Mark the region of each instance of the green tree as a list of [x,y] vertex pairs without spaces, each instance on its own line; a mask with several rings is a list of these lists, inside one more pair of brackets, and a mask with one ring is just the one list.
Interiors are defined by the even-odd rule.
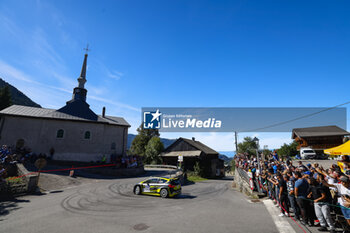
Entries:
[[283,144],[277,151],[278,155],[283,158],[295,156],[298,152],[297,151],[297,147],[298,143],[295,141],[291,142],[293,143],[287,144]]
[[271,151],[268,149],[264,149],[262,152],[263,155],[265,159],[268,159],[269,154],[270,156]]
[[160,136],[159,131],[158,129],[145,129],[143,126],[143,122],[137,130],[138,134],[141,135],[142,135],[150,139],[155,136],[159,137]]
[[244,142],[238,143],[238,153],[248,153],[250,155],[256,155],[257,144],[256,143],[251,137],[245,137],[243,141]]
[[233,171],[234,172],[236,167],[236,163],[235,159],[233,159],[230,161],[231,171]]
[[204,177],[204,170],[202,166],[201,167],[200,162],[197,161],[194,166],[193,169],[194,167],[194,171],[195,175],[202,177]]
[[130,148],[129,153],[132,155],[144,156],[145,154],[145,152],[148,141],[147,137],[146,137],[143,135],[136,135],[136,136],[132,142]]
[[162,161],[160,156],[158,155],[164,150],[164,146],[159,137],[155,136],[149,140],[149,141],[146,147],[144,161],[147,164],[160,164]]
[[130,150],[130,154],[142,156],[145,156],[146,147],[148,143],[151,139],[153,136],[159,137],[159,131],[156,129],[144,129],[143,126],[143,122],[140,127],[137,130],[138,134],[134,139],[131,144]]
[[3,87],[0,91],[0,110],[2,110],[12,105],[10,89],[9,90],[9,86],[7,86]]

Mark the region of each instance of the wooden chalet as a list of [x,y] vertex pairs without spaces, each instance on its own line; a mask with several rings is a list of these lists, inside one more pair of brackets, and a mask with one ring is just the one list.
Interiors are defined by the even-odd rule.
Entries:
[[183,164],[185,172],[186,170],[194,171],[194,166],[198,161],[200,166],[204,171],[205,176],[209,177],[213,177],[224,176],[224,161],[218,158],[219,153],[207,146],[200,142],[195,140],[195,138],[190,139],[182,138],[181,137],[163,151],[160,155],[162,158],[164,163],[168,165],[178,165],[178,157],[183,155]]
[[299,151],[301,147],[309,147],[313,149],[318,153],[323,153],[323,150],[338,146],[344,143],[343,142],[344,136],[350,135],[350,133],[343,129],[337,126],[334,125],[330,126],[311,127],[307,128],[297,128],[293,129],[292,133],[292,137],[298,144],[297,148]]

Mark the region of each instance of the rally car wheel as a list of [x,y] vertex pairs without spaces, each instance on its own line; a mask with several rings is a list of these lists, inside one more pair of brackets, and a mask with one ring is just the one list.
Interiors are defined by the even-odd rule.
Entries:
[[168,197],[168,190],[166,189],[161,189],[160,194],[161,197],[164,198]]
[[134,194],[139,195],[141,194],[141,189],[139,185],[135,186],[134,190]]

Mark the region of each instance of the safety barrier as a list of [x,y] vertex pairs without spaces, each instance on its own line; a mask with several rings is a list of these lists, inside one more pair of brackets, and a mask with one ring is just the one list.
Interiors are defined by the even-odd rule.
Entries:
[[237,167],[235,170],[235,176],[234,181],[238,190],[243,193],[245,193],[245,194],[255,198],[258,198],[258,196],[254,194],[254,192],[251,183],[251,179],[247,173],[243,170],[241,168]]
[[235,169],[237,170],[242,179],[244,179],[248,184],[249,182],[249,177],[247,173],[247,172],[240,168]]
[[147,165],[147,164],[143,166],[146,168],[163,168],[170,169],[174,169],[178,170],[178,167],[177,166],[169,165]]

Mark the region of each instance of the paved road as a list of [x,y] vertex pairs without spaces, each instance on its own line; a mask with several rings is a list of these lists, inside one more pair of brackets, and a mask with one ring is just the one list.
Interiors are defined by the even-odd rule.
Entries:
[[249,203],[244,195],[232,189],[230,180],[213,180],[201,182],[183,187],[183,195],[173,199],[163,199],[159,197],[145,196],[135,196],[132,192],[133,185],[144,178],[126,178],[124,179],[98,180],[77,186],[39,196],[24,196],[10,202],[2,202],[2,215],[0,215],[0,232],[10,233],[15,232],[37,233],[44,232],[60,233],[65,232],[89,232],[93,233],[104,232],[119,232],[123,233],[130,232],[187,232],[191,233],[216,232],[252,232],[269,233],[278,232],[271,217],[262,203]]

